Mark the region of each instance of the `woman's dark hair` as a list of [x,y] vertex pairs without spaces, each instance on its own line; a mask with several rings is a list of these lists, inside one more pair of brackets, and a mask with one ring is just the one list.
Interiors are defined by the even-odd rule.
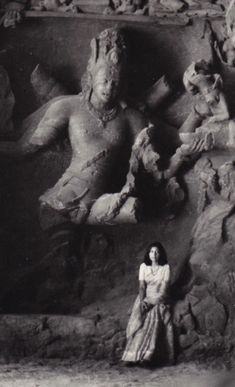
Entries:
[[144,258],[144,263],[148,266],[152,265],[152,262],[149,257],[149,253],[152,247],[157,247],[160,255],[159,257],[158,264],[161,266],[165,266],[163,265],[168,264],[166,253],[165,249],[164,248],[160,242],[154,242],[150,244],[147,249]]

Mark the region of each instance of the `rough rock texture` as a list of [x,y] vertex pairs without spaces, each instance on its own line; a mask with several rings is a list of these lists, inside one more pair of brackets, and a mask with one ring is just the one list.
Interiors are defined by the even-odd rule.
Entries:
[[197,163],[195,177],[203,182],[203,190],[199,191],[199,204],[198,208],[200,212],[192,230],[192,238],[189,256],[189,264],[191,275],[186,296],[180,301],[176,303],[174,311],[174,319],[179,337],[179,346],[183,349],[182,358],[190,359],[194,356],[213,356],[213,352],[225,356],[233,353],[234,341],[234,308],[235,282],[235,266],[234,257],[235,249],[233,231],[235,226],[233,189],[234,181],[234,165],[230,162],[220,165],[217,170],[213,168],[213,164],[207,161],[205,157]]
[[0,359],[9,361],[21,359],[23,357],[62,358],[66,358],[74,356],[79,360],[91,357],[95,358],[96,360],[104,358],[108,355],[110,359],[115,358],[121,352],[123,345],[123,330],[120,325],[119,320],[110,320],[108,319],[104,322],[96,318],[91,319],[73,316],[45,316],[47,315],[27,316],[6,315],[0,318],[1,340]]
[[12,91],[9,78],[7,72],[2,65],[1,67],[0,65],[0,136],[6,135],[4,136],[10,135],[13,130],[12,116],[14,107],[15,101],[14,95]]

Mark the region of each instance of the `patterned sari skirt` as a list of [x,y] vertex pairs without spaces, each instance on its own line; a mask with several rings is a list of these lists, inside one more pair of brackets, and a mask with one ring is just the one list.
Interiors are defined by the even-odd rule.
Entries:
[[166,362],[172,362],[174,359],[174,346],[173,327],[169,305],[161,303],[156,304],[151,306],[147,312],[142,313],[140,307],[140,298],[138,296],[134,304],[127,328],[127,341],[125,350],[122,357],[122,361],[133,362],[138,362],[158,360]]

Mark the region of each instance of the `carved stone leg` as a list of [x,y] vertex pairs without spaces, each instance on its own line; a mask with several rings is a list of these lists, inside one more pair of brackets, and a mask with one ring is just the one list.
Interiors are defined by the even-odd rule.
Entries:
[[70,276],[70,274],[75,275],[79,265],[77,238],[78,233],[77,226],[73,224],[70,220],[62,216],[52,209],[42,206],[40,214],[40,222],[43,229],[48,235],[48,252],[44,258],[44,260],[49,261],[52,263],[49,276],[62,278],[66,281]]

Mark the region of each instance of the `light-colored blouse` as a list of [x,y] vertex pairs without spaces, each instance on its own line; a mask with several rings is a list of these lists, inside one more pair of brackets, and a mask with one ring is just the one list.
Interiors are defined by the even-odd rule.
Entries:
[[159,266],[155,267],[153,272],[152,266],[149,266],[144,263],[141,263],[139,271],[139,281],[145,281],[146,285],[146,296],[144,300],[149,303],[154,305],[161,301],[163,304],[166,297],[170,281],[170,266],[167,264],[163,266]]

